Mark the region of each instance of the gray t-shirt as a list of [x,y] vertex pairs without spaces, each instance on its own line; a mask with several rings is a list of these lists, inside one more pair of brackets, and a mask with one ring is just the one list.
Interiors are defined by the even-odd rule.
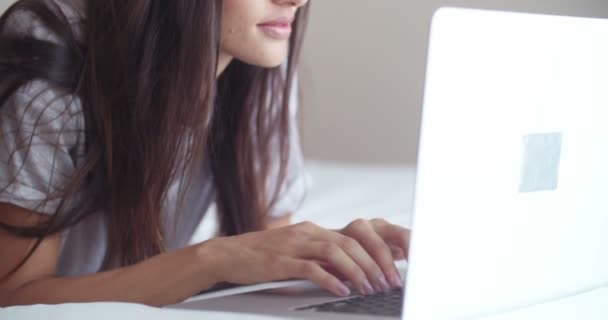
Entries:
[[[50,89],[48,83],[42,80],[34,80],[20,88],[10,97],[0,109],[0,201],[45,214],[53,214],[57,208],[58,201],[43,203],[48,194],[62,186],[76,170],[84,150],[84,121],[79,98]],[[207,213],[215,202],[215,190],[212,173],[206,161],[202,161],[193,176],[187,189],[179,177],[173,179],[168,191],[163,213],[163,225],[166,250],[173,250],[187,245],[198,226],[208,219],[216,219]],[[103,212],[95,212],[78,224],[63,232],[61,249],[56,274],[63,276],[81,275],[96,272],[101,265],[107,249],[106,218]],[[309,179],[304,170],[295,117],[296,101],[295,96],[291,100],[291,146],[286,179],[280,190],[279,199],[268,214],[271,218],[295,212],[305,197]],[[31,14],[19,13],[11,17],[8,26],[11,31],[27,33],[37,38],[58,42],[57,37],[44,28]],[[271,164],[271,176],[267,188],[272,189],[277,183],[272,181],[278,169],[278,160]],[[73,19],[78,16],[68,6],[56,0],[68,18]],[[184,202],[179,213],[175,211],[178,195],[183,195]],[[213,227],[217,232],[217,223]]]

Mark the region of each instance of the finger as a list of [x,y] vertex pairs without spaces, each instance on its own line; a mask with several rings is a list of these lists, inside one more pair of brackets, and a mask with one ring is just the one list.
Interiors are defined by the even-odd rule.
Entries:
[[349,232],[349,236],[354,237],[376,262],[390,283],[395,288],[402,287],[402,281],[400,275],[396,266],[389,246],[379,234],[375,230],[371,223],[362,223],[353,226]]
[[[386,291],[391,288],[383,271],[375,260],[358,241],[350,237],[337,232],[324,229],[320,229],[318,232],[311,236],[311,239],[328,242],[335,243],[362,269],[365,274],[367,282],[371,285],[374,291]],[[350,275],[346,274],[347,278]]]
[[391,246],[396,246],[400,248],[403,252],[404,258],[407,258],[409,252],[409,248],[410,230],[404,228],[397,225],[391,224],[382,219],[375,219],[370,222],[376,231],[385,242]]
[[356,263],[339,245],[331,241],[314,241],[308,243],[297,250],[301,258],[312,259],[319,259],[328,263],[339,273],[345,276],[357,289],[362,294],[373,294],[376,290],[373,288],[361,266]]
[[396,261],[405,259],[405,255],[402,249],[396,246],[390,245],[389,246],[390,250],[394,260]]
[[[368,280],[372,283],[372,287],[378,292],[389,290],[391,287],[388,283],[380,267],[377,267],[379,271],[376,277],[378,279],[382,278],[382,280],[377,280],[375,284],[368,276]],[[322,261],[318,261],[319,265],[324,269],[339,279],[343,281],[349,280],[347,276],[342,273],[334,267],[329,263]],[[396,262],[398,260],[403,260],[403,251],[396,247],[390,247],[393,254],[393,258]],[[382,281],[382,283],[379,282]]]
[[350,295],[350,289],[342,282],[334,276],[325,270],[318,264],[310,260],[294,259],[290,259],[286,265],[292,277],[305,279],[309,280],[335,295],[344,297]]
[[348,277],[340,272],[334,267],[329,263],[324,261],[312,259],[308,260],[313,261],[316,263],[326,271],[331,274],[337,278],[341,281],[349,281]]
[[342,249],[362,268],[368,278],[372,283],[376,291],[386,291],[390,289],[390,286],[383,272],[383,271],[375,260],[357,240],[353,238],[333,231],[330,236],[332,240],[339,244]]
[[330,264],[325,262],[323,262],[319,264],[322,268],[328,272],[333,275],[337,278],[342,281],[347,281],[349,280],[348,277],[340,272],[334,267]]

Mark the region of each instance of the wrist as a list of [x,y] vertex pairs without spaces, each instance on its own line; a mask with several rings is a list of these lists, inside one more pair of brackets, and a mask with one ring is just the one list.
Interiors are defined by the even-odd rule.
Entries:
[[225,259],[222,254],[221,250],[217,250],[217,239],[211,239],[193,246],[194,252],[195,262],[199,269],[199,274],[203,275],[203,277],[208,285],[210,287],[218,283],[225,281],[225,277],[222,271],[225,269],[223,266]]

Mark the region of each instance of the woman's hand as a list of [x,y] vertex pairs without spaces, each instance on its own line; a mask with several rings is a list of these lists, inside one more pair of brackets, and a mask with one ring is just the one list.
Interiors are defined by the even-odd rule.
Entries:
[[309,222],[235,236],[216,238],[201,244],[201,252],[206,258],[215,261],[214,266],[215,277],[221,281],[239,284],[248,284],[297,278],[308,279],[336,295],[343,296],[350,295],[350,291],[339,278],[348,279],[361,294],[369,294],[379,291],[401,286],[401,281],[392,258],[402,258],[406,256],[409,239],[409,231],[381,220],[377,219],[372,221],[356,220],[341,231],[327,230]]
[[381,285],[384,291],[387,287],[387,281],[394,287],[402,287],[402,280],[398,271],[394,263],[395,260],[401,260],[406,258],[408,253],[409,243],[410,231],[402,227],[389,223],[382,219],[374,219],[369,221],[360,219],[354,221],[339,232],[344,235],[357,241],[374,262],[372,265],[362,252],[360,261],[367,264],[366,273],[369,279],[376,278],[377,283]]

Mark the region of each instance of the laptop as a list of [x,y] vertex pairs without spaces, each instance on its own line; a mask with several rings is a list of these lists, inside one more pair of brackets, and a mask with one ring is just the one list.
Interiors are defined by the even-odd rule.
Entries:
[[363,297],[335,298],[307,281],[274,283],[246,288],[244,294],[236,288],[195,297],[173,308],[253,313],[295,318],[326,319],[428,319],[473,318],[496,314],[581,293],[608,284],[608,24],[606,20],[442,7],[434,16],[431,31],[420,143],[409,264],[401,263],[401,269],[407,276],[404,289]]

